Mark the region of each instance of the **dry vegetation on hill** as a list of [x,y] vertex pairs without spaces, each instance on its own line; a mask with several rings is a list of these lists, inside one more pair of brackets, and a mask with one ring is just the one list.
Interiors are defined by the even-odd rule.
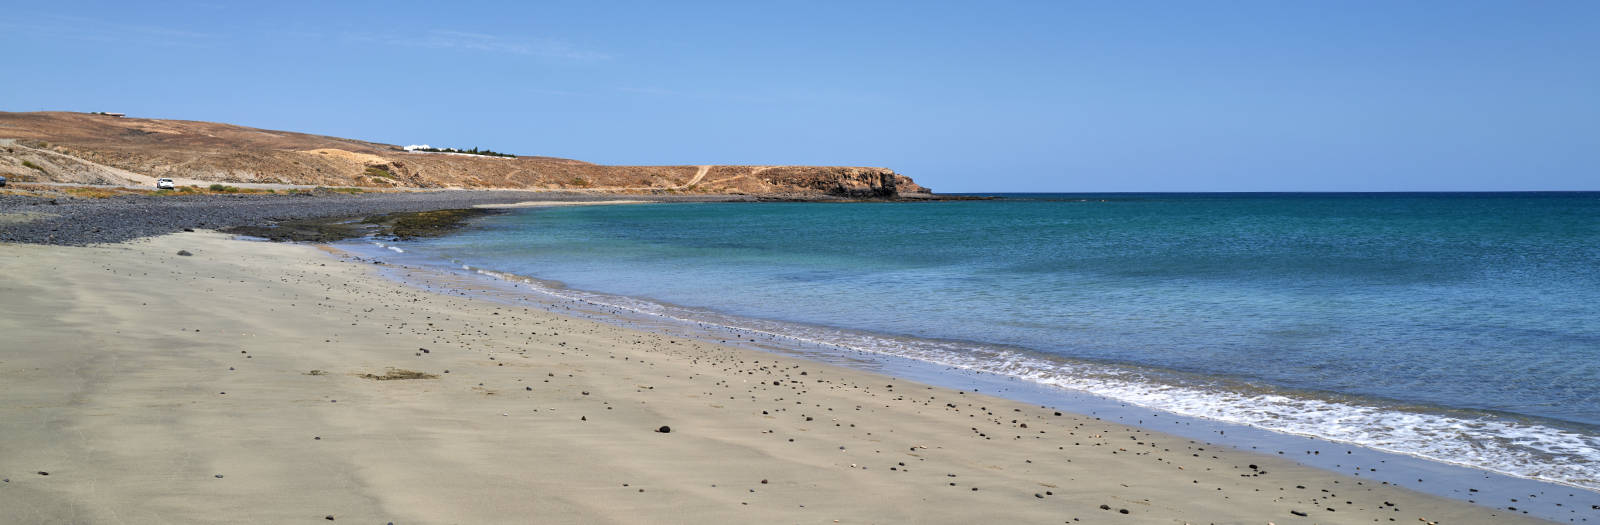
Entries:
[[829,195],[864,198],[893,197],[901,193],[928,193],[910,179],[885,168],[802,166],[712,166],[697,182],[698,166],[602,166],[575,160],[549,157],[502,158],[434,153],[410,153],[388,144],[206,122],[127,118],[67,112],[0,113],[0,175],[20,181],[108,184],[145,183],[157,176],[201,181],[371,187],[448,188],[584,189],[600,191]]

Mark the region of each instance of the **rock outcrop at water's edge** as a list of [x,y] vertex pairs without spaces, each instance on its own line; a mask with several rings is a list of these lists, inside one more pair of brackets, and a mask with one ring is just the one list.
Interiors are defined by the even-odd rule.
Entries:
[[130,118],[71,112],[0,113],[0,175],[19,182],[60,182],[149,185],[158,177],[178,178],[178,184],[241,183],[399,188],[568,190],[628,193],[728,194],[786,198],[892,199],[903,196],[928,197],[932,193],[905,176],[885,168],[826,166],[604,166],[571,159],[537,156],[509,158],[462,154],[407,151],[397,145],[207,122]]

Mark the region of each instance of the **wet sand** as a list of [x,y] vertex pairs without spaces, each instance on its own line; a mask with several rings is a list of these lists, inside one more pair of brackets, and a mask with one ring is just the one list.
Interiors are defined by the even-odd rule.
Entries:
[[1525,517],[1195,441],[973,393],[943,389],[797,359],[660,335],[459,296],[418,291],[375,275],[377,266],[335,257],[312,246],[247,242],[202,230],[91,248],[0,244],[0,480],[0,513],[18,523],[324,522],[395,523],[906,523],[1419,523],[1520,523]]

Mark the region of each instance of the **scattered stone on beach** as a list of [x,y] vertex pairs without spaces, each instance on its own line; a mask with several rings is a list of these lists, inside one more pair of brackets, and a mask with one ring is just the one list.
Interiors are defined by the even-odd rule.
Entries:
[[436,375],[420,372],[390,367],[383,375],[377,375],[369,373],[359,375],[359,377],[366,379],[381,381],[402,380],[412,380],[433,379],[438,377]]
[[1290,513],[1294,515],[1304,517],[1308,516],[1308,514],[1304,512],[1297,510],[1290,510]]
[[194,255],[190,252],[186,250],[179,250],[176,254],[179,256],[191,256]]
[[[178,199],[134,196],[105,199],[38,200],[30,197],[0,198],[0,211],[11,211],[43,204],[54,206],[49,216],[0,229],[0,241],[63,245],[83,245],[121,242],[133,239],[201,228],[286,240],[335,240],[341,236],[368,234],[370,225],[351,223],[341,219],[330,222],[329,218],[369,217],[378,219],[378,227],[390,229],[397,235],[431,234],[446,230],[460,221],[424,219],[421,229],[408,226],[407,217],[393,214],[453,210],[446,219],[478,214],[484,211],[461,212],[478,204],[506,204],[531,200],[552,201],[585,201],[606,200],[587,193],[455,190],[451,191],[381,192],[311,196],[258,195],[193,195]],[[733,195],[651,195],[651,200],[700,201],[750,201],[753,196]],[[162,220],[149,220],[158,215]]]
[[37,474],[41,476],[49,476],[50,474],[48,472],[44,471],[38,471]]
[[656,432],[661,433],[669,433],[671,432],[671,428],[669,426],[663,425],[656,430]]

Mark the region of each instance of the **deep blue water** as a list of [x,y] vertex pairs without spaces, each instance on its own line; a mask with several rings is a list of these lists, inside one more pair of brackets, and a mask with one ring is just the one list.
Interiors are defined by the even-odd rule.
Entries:
[[1002,200],[917,203],[731,203],[535,208],[490,217],[463,234],[400,245],[407,250],[484,268],[557,281],[570,288],[627,297],[639,308],[754,327],[782,335],[1005,374],[1185,414],[1316,436],[1536,478],[1600,488],[1600,193],[1525,194],[1205,194],[1009,195]]

